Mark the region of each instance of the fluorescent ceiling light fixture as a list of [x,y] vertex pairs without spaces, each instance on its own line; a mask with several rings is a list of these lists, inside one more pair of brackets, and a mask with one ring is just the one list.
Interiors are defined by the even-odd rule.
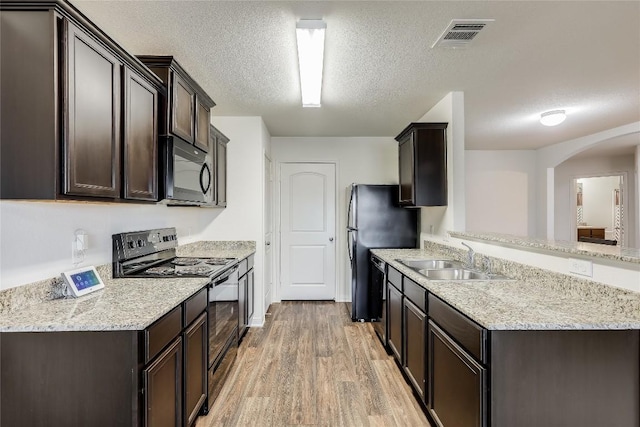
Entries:
[[552,111],[548,111],[541,114],[540,119],[540,123],[546,126],[555,126],[560,124],[566,119],[566,115],[565,110],[554,110]]
[[323,68],[324,43],[326,24],[323,20],[301,20],[297,22],[296,31],[298,54],[300,76],[302,100],[303,107],[321,107],[321,102],[322,76]]

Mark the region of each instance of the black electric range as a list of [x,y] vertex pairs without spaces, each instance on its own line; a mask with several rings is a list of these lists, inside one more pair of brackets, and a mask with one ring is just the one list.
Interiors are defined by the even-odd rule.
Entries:
[[181,257],[176,256],[177,236],[175,228],[160,229],[116,234],[112,236],[113,246],[113,278],[129,277],[144,278],[181,277],[208,277],[212,279],[219,279],[223,272],[228,271],[231,266],[237,263],[237,259],[231,258]]
[[208,391],[205,406],[207,412],[219,393],[226,377],[237,356],[239,321],[239,287],[237,277],[238,259],[232,258],[176,257],[177,237],[175,227],[151,230],[116,234],[112,236],[113,246],[113,278],[165,278],[188,277],[208,277],[207,334],[207,349]]

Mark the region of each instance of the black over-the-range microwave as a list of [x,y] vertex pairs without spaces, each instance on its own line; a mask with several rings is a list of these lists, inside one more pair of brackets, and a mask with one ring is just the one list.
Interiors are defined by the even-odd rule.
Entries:
[[213,188],[212,181],[213,153],[206,153],[193,145],[175,136],[168,136],[161,139],[162,184],[163,190],[162,203],[178,205],[205,205],[213,202]]

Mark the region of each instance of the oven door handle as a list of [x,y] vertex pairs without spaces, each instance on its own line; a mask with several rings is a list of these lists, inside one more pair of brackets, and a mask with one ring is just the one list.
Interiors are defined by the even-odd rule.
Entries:
[[214,279],[213,283],[212,283],[214,287],[219,285],[227,281],[227,280],[234,272],[238,270],[238,266],[236,263],[236,265],[230,268],[215,279]]

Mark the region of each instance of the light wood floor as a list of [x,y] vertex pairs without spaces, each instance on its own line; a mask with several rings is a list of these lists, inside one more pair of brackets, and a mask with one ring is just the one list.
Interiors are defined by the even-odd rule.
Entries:
[[350,321],[345,304],[329,302],[285,302],[271,305],[264,328],[251,328],[241,344],[236,362],[219,397],[206,417],[199,417],[195,427],[230,426],[286,426],[290,425],[335,426],[430,426],[425,416],[391,356],[387,355],[369,323],[354,323]]

